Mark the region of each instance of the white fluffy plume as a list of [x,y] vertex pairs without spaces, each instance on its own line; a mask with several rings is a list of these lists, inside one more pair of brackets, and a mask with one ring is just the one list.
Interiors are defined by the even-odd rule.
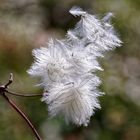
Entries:
[[49,103],[49,111],[52,116],[54,116],[59,114],[63,114],[67,122],[71,121],[79,125],[84,124],[86,127],[90,119],[90,117],[93,113],[93,109],[98,108],[100,108],[100,104],[98,102],[97,97],[101,95],[101,94],[96,88],[100,83],[100,81],[98,77],[89,75],[87,76],[81,77],[81,79],[75,79],[77,80],[72,79],[66,83],[58,83],[54,84],[50,90],[49,89],[47,93],[44,94],[43,102],[44,100],[48,105]]
[[97,60],[98,57],[103,57],[104,52],[115,48],[121,46],[121,41],[116,35],[113,27],[110,22],[110,19],[113,13],[109,13],[101,19],[97,19],[94,15],[89,14],[78,7],[73,7],[70,11],[71,14],[75,16],[81,16],[81,20],[77,23],[74,29],[68,31],[65,39],[61,40],[51,40],[48,45],[39,49],[34,49],[33,53],[35,61],[31,67],[28,71],[29,75],[40,77],[41,79],[41,83],[40,85],[44,87],[45,92],[41,101],[45,101],[49,106],[49,112],[51,116],[54,116],[62,114],[67,122],[72,122],[78,125],[82,125],[87,126],[89,122],[90,118],[93,114],[95,109],[100,107],[98,100],[98,96],[102,95],[97,88],[100,83],[100,81],[95,72],[98,70],[102,70]]
[[85,14],[87,13],[80,8],[80,7],[75,6],[71,8],[69,12],[74,16],[86,15]]

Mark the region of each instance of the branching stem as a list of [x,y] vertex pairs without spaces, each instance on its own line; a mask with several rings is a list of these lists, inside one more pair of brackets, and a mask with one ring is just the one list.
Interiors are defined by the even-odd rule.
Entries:
[[22,117],[29,126],[36,137],[37,140],[42,140],[40,136],[35,128],[31,122],[25,114],[26,113],[22,113],[24,112],[20,109],[19,110],[19,106],[18,108],[17,105],[10,99],[4,94],[2,94],[2,95],[6,101],[10,104],[13,109]]
[[23,94],[17,93],[7,90],[4,91],[7,93],[15,96],[24,97],[32,97],[43,96],[40,94]]
[[41,95],[34,94],[28,95],[18,94],[14,92],[8,91],[7,89],[9,85],[13,82],[13,75],[11,72],[9,80],[5,85],[0,86],[0,94],[11,106],[25,121],[31,129],[37,140],[42,140],[40,136],[32,123],[23,111],[10,99],[6,96],[6,93],[8,93],[12,95],[26,97],[32,97],[39,96]]

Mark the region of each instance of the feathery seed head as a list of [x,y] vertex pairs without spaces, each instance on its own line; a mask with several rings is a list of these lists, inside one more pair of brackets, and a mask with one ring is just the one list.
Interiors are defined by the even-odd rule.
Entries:
[[39,49],[34,49],[33,54],[35,61],[28,72],[30,75],[40,77],[42,81],[41,85],[43,86],[45,91],[48,90],[43,96],[42,101],[45,101],[48,105],[50,115],[54,116],[62,114],[67,122],[72,122],[78,125],[82,125],[87,126],[89,122],[91,116],[93,115],[96,108],[100,108],[100,105],[98,101],[98,96],[103,95],[97,88],[101,82],[95,73],[98,70],[102,70],[97,60],[98,57],[103,57],[104,52],[111,50],[117,47],[121,46],[122,41],[117,37],[113,27],[110,23],[110,18],[112,17],[112,13],[107,14],[106,16],[101,19],[96,18],[96,16],[89,14],[78,7],[73,7],[70,11],[71,14],[75,16],[81,16],[81,20],[77,23],[74,29],[68,31],[65,39],[61,40],[50,41],[47,48],[46,46]]

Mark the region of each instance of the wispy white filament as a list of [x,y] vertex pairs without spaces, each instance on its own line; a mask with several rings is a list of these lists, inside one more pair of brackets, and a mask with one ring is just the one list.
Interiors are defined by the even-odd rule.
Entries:
[[45,101],[49,106],[49,112],[51,116],[62,114],[67,122],[72,122],[78,125],[82,125],[87,126],[89,122],[90,118],[93,114],[95,109],[100,107],[98,100],[98,96],[102,95],[97,88],[100,84],[100,80],[95,73],[98,70],[102,70],[97,60],[98,57],[103,57],[104,52],[115,48],[121,46],[121,41],[116,35],[113,27],[110,23],[110,18],[112,17],[112,13],[108,13],[106,16],[101,19],[97,19],[94,15],[89,14],[78,7],[73,7],[70,11],[71,14],[75,16],[81,16],[81,20],[77,23],[74,29],[68,31],[65,39],[61,40],[51,40],[48,45],[39,49],[33,49],[33,56],[35,57],[35,61],[28,72],[30,75],[40,77],[42,82],[40,83],[44,88],[45,92],[41,101]]

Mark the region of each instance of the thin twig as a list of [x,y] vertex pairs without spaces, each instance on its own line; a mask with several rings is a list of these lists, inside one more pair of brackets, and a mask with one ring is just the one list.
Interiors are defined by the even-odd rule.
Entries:
[[5,89],[7,89],[9,85],[13,82],[13,75],[14,74],[10,73],[10,77],[9,80],[5,85]]
[[42,140],[40,136],[32,123],[21,109],[19,108],[18,107],[13,101],[6,96],[6,92],[7,93],[18,96],[27,97],[40,96],[38,95],[33,94],[35,95],[24,95],[15,93],[7,90],[9,85],[13,82],[13,75],[14,74],[10,73],[10,77],[8,82],[4,85],[0,86],[0,94],[3,98],[4,96],[4,98],[11,106],[25,121],[31,129],[35,136],[37,140]]
[[12,95],[23,97],[31,97],[42,96],[38,94],[23,94],[17,93],[7,90],[9,85],[13,82],[13,75],[14,74],[10,73],[10,77],[8,82],[3,86],[0,87],[3,88],[3,92],[6,93],[8,93]]
[[22,97],[32,97],[43,96],[40,94],[24,94],[16,93],[11,91],[5,90],[6,93],[17,96]]
[[8,103],[12,106],[15,111],[16,109],[16,111],[26,122],[29,126],[36,137],[37,140],[42,140],[40,136],[35,128],[31,122],[25,114],[24,112],[23,114],[23,111],[17,107],[17,105],[3,93],[4,94],[1,94]]

